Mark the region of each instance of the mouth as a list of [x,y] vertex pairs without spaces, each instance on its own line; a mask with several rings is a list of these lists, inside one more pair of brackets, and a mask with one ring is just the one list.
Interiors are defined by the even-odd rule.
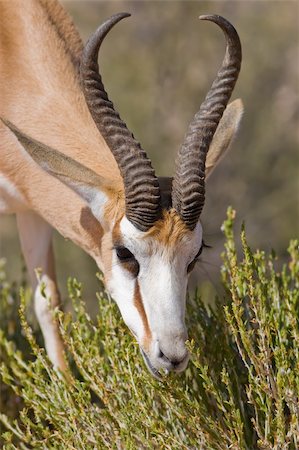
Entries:
[[144,360],[147,367],[152,376],[159,381],[162,381],[163,379],[159,371],[155,368],[154,368],[145,352],[144,351],[143,349],[140,349]]

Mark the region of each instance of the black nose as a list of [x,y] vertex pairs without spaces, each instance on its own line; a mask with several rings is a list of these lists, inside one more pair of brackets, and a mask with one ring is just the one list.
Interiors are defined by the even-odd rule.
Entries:
[[172,360],[170,361],[174,368],[175,367],[176,367],[180,365],[180,363],[186,358],[184,358],[180,360]]
[[186,355],[181,359],[170,359],[160,350],[159,354],[159,358],[162,358],[168,361],[172,364],[173,368],[174,368],[180,365],[183,360],[185,359]]

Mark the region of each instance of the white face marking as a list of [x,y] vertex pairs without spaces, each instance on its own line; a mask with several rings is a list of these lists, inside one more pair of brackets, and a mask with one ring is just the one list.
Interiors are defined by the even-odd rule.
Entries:
[[134,294],[136,281],[122,266],[118,260],[117,255],[113,251],[112,264],[112,275],[108,285],[111,294],[117,303],[123,318],[127,326],[129,327],[136,337],[142,337],[143,333],[143,326],[141,318],[134,304]]
[[[137,337],[139,343],[143,346],[146,331],[143,318],[134,303],[136,283],[138,284],[144,309],[150,332],[150,346],[147,350],[147,355],[154,368],[173,368],[170,361],[176,362],[183,361],[181,365],[175,370],[181,370],[185,368],[188,358],[186,354],[185,343],[187,336],[185,325],[185,312],[187,281],[188,281],[187,267],[194,259],[202,244],[202,228],[199,222],[194,230],[187,232],[180,240],[171,246],[165,246],[165,244],[154,237],[146,236],[124,217],[120,224],[120,233],[123,245],[132,253],[139,264],[139,272],[137,278],[125,269],[113,249],[112,273],[108,286],[120,309],[125,321]],[[162,358],[160,351],[164,354]]]

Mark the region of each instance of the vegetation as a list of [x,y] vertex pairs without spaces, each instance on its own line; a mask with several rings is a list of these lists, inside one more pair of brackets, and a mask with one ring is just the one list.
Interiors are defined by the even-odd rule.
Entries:
[[[252,252],[247,244],[244,229],[241,235],[243,254],[238,260],[233,231],[234,212],[230,209],[223,227],[226,238],[222,276],[225,289],[224,299],[217,299],[213,309],[206,307],[197,294],[189,300],[189,318],[191,362],[185,373],[179,376],[167,375],[161,383],[152,378],[145,369],[138,348],[125,327],[115,306],[102,290],[99,296],[99,312],[95,324],[90,318],[81,297],[81,285],[75,280],[69,280],[68,289],[75,309],[75,317],[57,311],[56,315],[73,369],[65,379],[53,370],[42,347],[37,344],[36,337],[25,317],[26,303],[26,290],[22,289],[20,312],[23,333],[30,345],[25,347],[16,326],[13,305],[16,299],[16,290],[7,284],[3,273],[1,277],[1,307],[5,317],[0,338],[2,360],[1,369],[3,406],[0,418],[3,426],[3,450],[18,449],[180,449],[299,449],[299,250],[297,241],[290,242],[289,261],[280,271],[275,270],[276,260],[274,253],[268,256],[262,251]],[[18,417],[14,418],[15,405],[22,406]],[[28,359],[28,351],[34,355]]]
[[[219,277],[217,250],[223,246],[217,230],[228,200],[239,210],[239,220],[245,217],[251,244],[269,249],[274,243],[280,258],[259,251],[251,253],[242,231],[243,255],[239,260],[232,232],[232,212],[225,224],[226,244],[222,274],[225,292],[212,309],[206,307],[197,295],[189,299],[190,347],[192,358],[187,371],[179,376],[167,376],[162,384],[152,379],[145,369],[137,346],[122,323],[116,307],[102,292],[99,297],[100,308],[96,321],[90,320],[81,299],[81,287],[74,279],[68,283],[69,294],[76,306],[75,317],[58,314],[72,367],[72,374],[66,382],[52,370],[45,355],[39,333],[32,334],[33,321],[28,312],[28,291],[23,281],[18,284],[7,282],[4,271],[0,269],[1,382],[0,391],[0,406],[3,435],[0,447],[5,449],[22,448],[53,449],[136,448],[195,449],[202,448],[299,449],[298,284],[299,271],[298,242],[290,243],[288,257],[284,251],[288,237],[297,232],[298,152],[297,52],[298,44],[298,10],[296,2],[236,2],[197,2],[191,1],[163,2],[141,2],[122,0],[114,2],[74,2],[62,0],[84,38],[90,35],[104,18],[123,9],[133,13],[133,18],[115,29],[104,44],[100,62],[106,87],[118,110],[150,155],[160,175],[170,175],[173,171],[174,158],[188,124],[208,89],[223,56],[224,45],[219,30],[196,20],[199,14],[214,12],[229,18],[239,31],[243,47],[243,66],[234,96],[243,98],[245,106],[244,120],[234,150],[225,158],[212,176],[203,217],[208,242],[213,244],[209,264],[209,276]],[[56,236],[56,251],[61,285],[70,270],[83,280],[84,298],[93,297],[95,265],[73,246]],[[8,271],[16,280],[21,278],[15,224],[10,216],[0,220],[0,254],[6,256]],[[17,307],[20,283],[22,287],[21,326]]]

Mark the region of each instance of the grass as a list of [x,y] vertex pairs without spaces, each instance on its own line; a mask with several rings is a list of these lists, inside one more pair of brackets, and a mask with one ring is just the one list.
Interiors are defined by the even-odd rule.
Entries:
[[279,271],[275,269],[276,256],[259,251],[252,252],[247,243],[244,229],[241,234],[243,256],[238,259],[233,230],[234,212],[230,209],[223,227],[226,239],[222,271],[225,294],[223,299],[216,299],[213,309],[206,307],[197,294],[188,300],[191,360],[185,374],[167,376],[162,382],[156,381],[145,370],[138,347],[123,324],[116,306],[102,290],[98,297],[99,311],[96,322],[90,320],[81,297],[81,285],[75,280],[70,280],[68,288],[75,310],[75,317],[57,311],[56,315],[73,369],[66,380],[53,371],[43,348],[37,344],[35,335],[26,320],[26,290],[22,289],[20,312],[22,328],[16,328],[16,319],[11,300],[17,297],[15,289],[7,284],[2,273],[0,301],[3,312],[3,330],[0,335],[2,391],[3,402],[0,420],[3,426],[2,443],[4,449],[172,449],[299,449],[299,250],[297,241],[291,241],[289,248],[289,263]]

